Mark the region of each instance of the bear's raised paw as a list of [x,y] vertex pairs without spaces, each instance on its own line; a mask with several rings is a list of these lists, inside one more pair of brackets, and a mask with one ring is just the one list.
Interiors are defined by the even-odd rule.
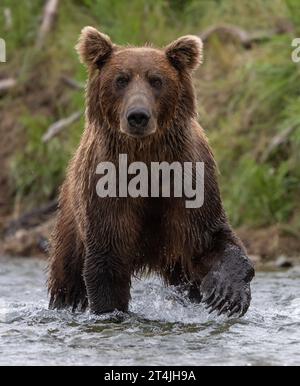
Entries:
[[218,315],[225,314],[229,317],[236,315],[240,317],[245,315],[249,308],[251,300],[251,295],[250,282],[254,276],[254,270],[251,264],[247,258],[241,258],[244,260],[235,261],[235,262],[230,259],[219,263],[205,276],[201,285],[201,292],[203,296],[203,302],[207,305],[207,309],[210,309],[209,313],[216,311],[218,311]]

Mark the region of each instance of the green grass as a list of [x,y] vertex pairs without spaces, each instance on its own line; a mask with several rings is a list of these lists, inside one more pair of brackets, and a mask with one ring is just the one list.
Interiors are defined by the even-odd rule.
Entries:
[[[300,68],[290,60],[290,36],[275,37],[263,47],[254,48],[251,52],[238,53],[232,56],[233,63],[241,62],[238,66],[230,67],[222,72],[221,79],[217,76],[209,81],[209,87],[225,99],[212,108],[215,113],[212,118],[209,111],[205,111],[204,118],[204,126],[211,129],[210,138],[220,166],[221,174],[221,183],[226,205],[231,219],[235,225],[241,225],[247,223],[254,226],[288,222],[297,208],[300,189],[299,166],[299,159],[300,149],[298,140],[300,133],[299,100]],[[274,137],[290,126],[295,127],[294,133],[283,146],[277,147],[265,163],[261,161],[265,151]],[[198,88],[202,89],[200,80]]]
[[[16,197],[28,203],[45,201],[54,195],[63,178],[67,161],[78,143],[84,122],[77,123],[47,145],[41,143],[41,136],[51,123],[83,107],[84,99],[83,92],[69,90],[61,87],[60,74],[67,74],[81,82],[86,78],[85,69],[79,63],[74,47],[81,29],[84,25],[93,25],[101,29],[119,44],[143,44],[148,42],[161,46],[185,33],[199,33],[209,26],[220,23],[231,23],[251,31],[271,30],[283,25],[293,25],[296,32],[275,36],[247,51],[236,42],[222,41],[215,35],[205,47],[205,63],[194,75],[199,103],[199,120],[207,132],[220,168],[220,182],[226,208],[234,225],[265,226],[275,224],[289,224],[300,230],[299,212],[300,172],[300,120],[299,116],[300,90],[300,66],[291,61],[291,40],[299,33],[300,17],[300,8],[298,0],[254,0],[250,2],[230,0],[147,0],[134,0],[129,3],[122,0],[65,0],[61,3],[58,21],[42,52],[33,49],[44,1],[2,0],[0,7],[0,36],[7,40],[9,63],[0,68],[6,73],[21,76],[23,87],[16,98],[2,98],[0,108],[10,109],[12,104],[19,103],[23,112],[16,120],[22,128],[27,144],[25,149],[19,149],[12,158],[12,181]],[[46,90],[50,93],[51,115],[45,114],[40,105],[35,109],[26,102],[26,85],[38,78],[35,92]],[[292,125],[295,129],[284,144],[275,149],[266,161],[262,162],[264,152],[274,137]],[[3,7],[9,7],[13,10],[14,29],[8,32],[4,28]]]
[[24,114],[20,120],[25,130],[26,140],[26,145],[22,152],[18,152],[13,159],[11,166],[12,177],[16,185],[16,196],[22,199],[26,198],[27,203],[34,203],[41,202],[46,198],[51,198],[56,192],[56,188],[61,181],[64,173],[64,169],[70,156],[70,151],[62,147],[60,140],[56,138],[46,145],[41,143],[41,137],[46,130],[50,123],[50,119],[42,115],[33,116]]

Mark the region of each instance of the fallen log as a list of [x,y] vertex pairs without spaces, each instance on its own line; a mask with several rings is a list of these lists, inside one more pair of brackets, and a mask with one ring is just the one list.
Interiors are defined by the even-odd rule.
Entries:
[[237,41],[245,48],[248,49],[252,48],[254,43],[261,43],[270,39],[274,36],[282,34],[290,31],[290,26],[282,26],[279,28],[267,31],[259,31],[249,32],[237,26],[228,24],[221,24],[219,25],[215,25],[210,27],[205,30],[199,35],[203,42],[207,42],[210,38],[214,34],[218,35],[223,38],[226,36],[228,36]]
[[54,216],[49,219],[35,227],[28,229],[20,229],[13,234],[1,240],[0,247],[0,254],[6,256],[11,256],[30,257],[35,256],[44,257],[48,255],[49,249],[49,239],[53,231],[56,222]]
[[74,113],[70,116],[61,120],[60,120],[49,127],[46,133],[43,135],[42,140],[45,143],[49,142],[52,138],[58,135],[61,131],[67,127],[68,127],[77,121],[82,117],[82,111],[79,111]]
[[23,229],[28,229],[33,228],[48,220],[51,215],[54,214],[58,207],[58,203],[57,199],[56,199],[39,208],[35,208],[35,209],[22,215],[17,219],[12,221],[5,227],[4,232],[4,237],[9,237],[15,234],[18,230]]
[[7,78],[9,79],[4,79],[0,80],[0,93],[5,92],[15,87],[17,83],[17,80],[13,78]]

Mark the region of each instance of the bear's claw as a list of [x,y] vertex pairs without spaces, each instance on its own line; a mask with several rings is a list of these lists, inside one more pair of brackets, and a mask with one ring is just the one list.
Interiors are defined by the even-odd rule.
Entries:
[[[228,314],[228,317],[232,317],[234,315],[244,316],[248,309],[250,305],[251,298],[250,285],[244,283],[238,286],[235,282],[227,291],[222,292],[221,287],[219,290],[215,291],[213,296],[208,297],[208,301],[203,300],[204,303],[206,303],[206,309],[209,309],[209,314],[215,311],[218,311],[218,316],[222,314]],[[205,280],[201,288],[204,294],[206,285]]]
[[245,315],[249,308],[251,300],[251,295],[250,282],[255,274],[252,266],[248,259],[244,258],[238,262],[229,260],[221,262],[214,267],[205,277],[201,285],[201,292],[203,295],[203,302],[209,310],[209,314],[217,310],[218,316],[222,314],[227,314],[229,318],[236,314],[240,317]]

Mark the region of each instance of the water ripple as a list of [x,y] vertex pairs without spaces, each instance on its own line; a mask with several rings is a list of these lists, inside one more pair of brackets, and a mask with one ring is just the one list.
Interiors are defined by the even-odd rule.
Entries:
[[247,315],[242,319],[228,319],[208,314],[203,306],[190,303],[172,287],[165,288],[159,279],[155,278],[134,281],[129,315],[117,312],[102,316],[96,316],[89,313],[72,313],[68,311],[48,311],[45,287],[44,263],[37,260],[6,260],[2,259],[0,269],[0,365],[32,365],[36,364],[53,365],[57,364],[68,365],[76,364],[81,365],[215,365],[300,365],[300,270],[296,269],[285,272],[266,272],[258,274],[253,284],[253,303]]

